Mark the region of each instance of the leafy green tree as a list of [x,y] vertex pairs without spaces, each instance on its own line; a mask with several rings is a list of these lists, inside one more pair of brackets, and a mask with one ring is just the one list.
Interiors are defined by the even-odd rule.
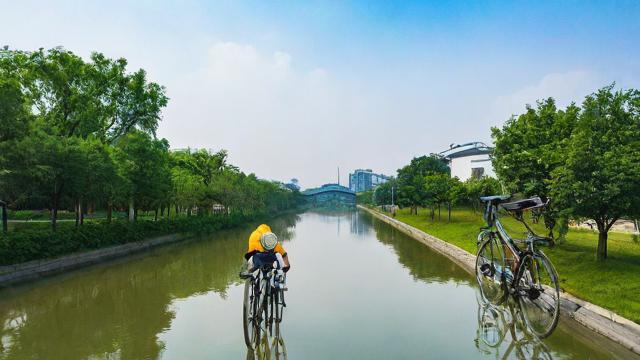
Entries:
[[398,195],[399,204],[411,207],[411,214],[417,214],[418,206],[426,205],[430,201],[425,182],[425,177],[429,175],[439,174],[450,174],[450,169],[440,156],[433,154],[432,155],[413,158],[410,164],[398,170]]
[[636,90],[614,91],[612,85],[599,90],[586,98],[582,105],[583,110],[579,117],[569,145],[565,150],[566,157],[562,164],[553,171],[552,194],[554,200],[566,213],[578,218],[586,218],[595,220],[599,234],[597,253],[597,260],[607,259],[607,246],[608,232],[613,224],[622,217],[631,217],[640,213],[640,92]]
[[390,205],[397,202],[397,189],[398,187],[396,179],[390,179],[390,180],[376,187],[374,191],[375,195],[376,205]]
[[118,141],[120,160],[126,177],[131,185],[129,197],[130,203],[131,218],[135,220],[139,209],[146,210],[156,210],[162,201],[170,196],[172,188],[169,161],[169,145],[166,139],[158,140],[154,139],[149,135],[143,132],[134,130]]
[[26,133],[28,129],[29,117],[29,112],[26,99],[17,80],[8,78],[0,78],[0,143],[23,137]]
[[448,209],[448,221],[451,222],[451,211],[452,207],[456,205],[464,202],[467,198],[467,190],[464,184],[456,177],[454,177],[449,179],[448,189],[445,197]]
[[480,210],[481,204],[480,197],[501,194],[501,183],[496,179],[491,177],[485,176],[479,179],[475,178],[471,178],[464,182],[464,189],[465,200],[472,208],[474,213]]
[[[493,165],[498,176],[508,192],[515,193],[520,193],[525,196],[540,196],[545,202],[549,197],[551,172],[563,163],[565,150],[569,145],[571,134],[575,126],[579,112],[579,108],[571,103],[566,110],[558,110],[553,99],[549,98],[538,102],[536,108],[528,106],[525,113],[506,122],[502,129],[492,127],[492,134],[495,144],[495,148],[493,152]],[[552,237],[558,213],[553,206],[546,208],[544,216],[545,223]]]

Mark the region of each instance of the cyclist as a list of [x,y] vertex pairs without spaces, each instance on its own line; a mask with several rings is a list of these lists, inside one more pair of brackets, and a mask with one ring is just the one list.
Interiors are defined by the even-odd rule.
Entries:
[[261,224],[253,231],[249,238],[248,247],[248,251],[244,256],[246,261],[244,271],[246,273],[260,267],[265,264],[269,264],[277,261],[286,273],[290,267],[288,256],[277,237],[271,230],[269,226],[265,224]]

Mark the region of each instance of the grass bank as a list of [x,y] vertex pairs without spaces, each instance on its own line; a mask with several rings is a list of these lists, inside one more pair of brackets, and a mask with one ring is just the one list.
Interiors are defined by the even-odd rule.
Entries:
[[[621,233],[610,233],[608,243],[608,259],[602,263],[595,261],[598,234],[589,230],[571,229],[564,241],[552,248],[543,250],[551,259],[558,272],[562,289],[578,297],[613,311],[635,322],[640,324],[640,242],[636,235]],[[431,220],[428,209],[420,209],[418,215],[409,215],[409,209],[401,209],[395,218],[472,253],[477,252],[475,241],[479,230],[484,224],[481,214],[467,209],[453,209],[451,222],[447,221],[446,211],[443,211],[441,220]],[[513,237],[517,237],[526,233],[524,227],[512,218],[502,217],[503,223]],[[534,230],[545,235],[542,224],[533,224]]]

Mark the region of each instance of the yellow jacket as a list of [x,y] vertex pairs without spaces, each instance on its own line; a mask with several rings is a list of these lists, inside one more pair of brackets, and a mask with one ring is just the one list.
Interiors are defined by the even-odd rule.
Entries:
[[[261,244],[260,239],[262,235],[268,232],[272,232],[270,227],[266,224],[262,224],[257,227],[252,233],[249,238],[248,249],[247,254],[244,256],[247,258],[251,257],[255,252],[265,252],[265,250]],[[283,256],[285,256],[286,252],[279,241],[278,241],[274,250],[274,252],[279,253]]]

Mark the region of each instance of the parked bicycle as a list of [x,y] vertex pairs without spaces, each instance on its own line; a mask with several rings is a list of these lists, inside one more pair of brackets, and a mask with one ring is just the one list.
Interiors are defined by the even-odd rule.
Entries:
[[273,264],[269,264],[257,269],[245,276],[241,276],[245,279],[243,311],[243,323],[245,343],[249,350],[254,351],[258,359],[270,358],[272,350],[276,359],[282,358],[286,360],[286,349],[280,331],[280,326],[283,316],[283,311],[286,306],[284,295],[286,289],[286,275],[276,260]]
[[[558,276],[551,262],[539,247],[552,246],[555,242],[550,238],[536,235],[524,219],[523,212],[544,208],[547,204],[538,197],[512,202],[509,195],[481,197],[481,200],[486,203],[485,218],[488,227],[483,228],[477,238],[478,250],[476,262],[476,276],[483,298],[493,304],[501,304],[511,295],[517,300],[527,325],[536,336],[544,338],[550,335],[558,324],[560,302]],[[499,210],[505,210],[525,226],[528,231],[525,239],[514,239],[508,234],[500,220]]]

